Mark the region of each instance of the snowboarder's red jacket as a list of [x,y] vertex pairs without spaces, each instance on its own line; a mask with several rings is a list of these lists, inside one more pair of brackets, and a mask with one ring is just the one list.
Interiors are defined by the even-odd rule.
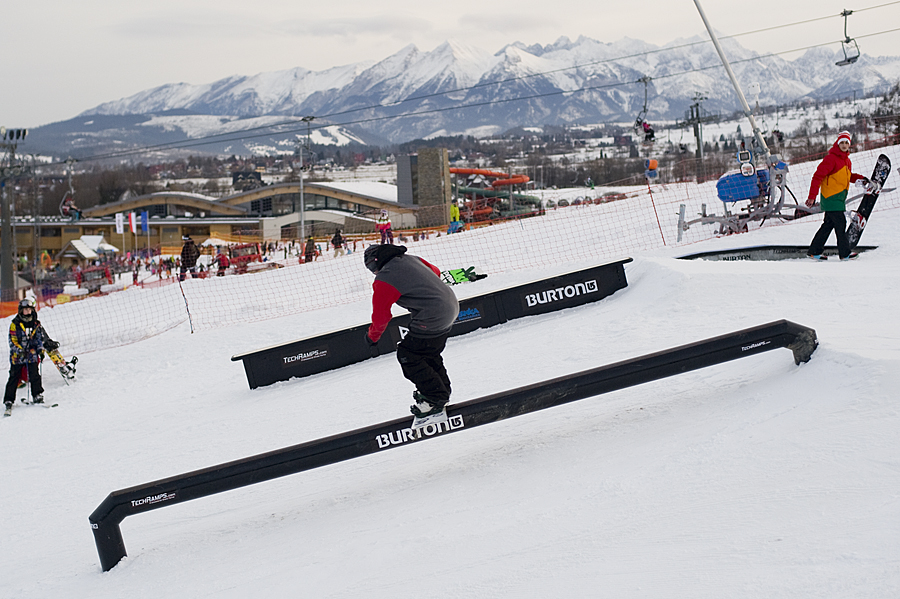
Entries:
[[814,200],[818,192],[821,191],[821,211],[842,211],[846,209],[845,203],[850,183],[865,178],[852,172],[852,165],[848,152],[841,151],[836,141],[817,168],[813,176],[808,198]]
[[372,323],[367,334],[374,343],[378,341],[392,318],[391,307],[394,303],[411,312],[410,334],[419,337],[437,337],[446,333],[450,330],[458,315],[459,307],[458,301],[452,289],[441,280],[439,269],[418,256],[402,254],[392,258],[377,271],[373,287],[373,304]]

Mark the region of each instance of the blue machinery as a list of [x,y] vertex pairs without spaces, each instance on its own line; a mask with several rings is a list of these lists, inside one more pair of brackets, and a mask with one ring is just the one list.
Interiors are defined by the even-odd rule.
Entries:
[[[717,182],[717,194],[724,207],[724,214],[707,213],[705,203],[698,217],[688,222],[685,218],[685,204],[680,204],[677,241],[681,241],[683,232],[688,230],[692,224],[719,224],[718,234],[723,235],[744,232],[748,230],[750,222],[757,221],[761,223],[771,217],[783,219],[796,217],[798,211],[809,213],[818,211],[799,204],[794,197],[794,203],[789,205],[793,213],[789,215],[782,214],[786,204],[786,193],[790,193],[786,183],[789,167],[778,155],[768,154],[767,169],[756,169],[752,152],[743,149],[737,153],[740,171],[724,175]],[[728,207],[742,201],[748,201],[739,211]]]

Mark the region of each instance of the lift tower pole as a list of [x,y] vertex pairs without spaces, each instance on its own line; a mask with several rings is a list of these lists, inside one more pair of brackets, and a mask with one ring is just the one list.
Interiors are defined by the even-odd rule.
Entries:
[[8,166],[0,163],[0,221],[0,276],[0,301],[12,301],[16,299],[16,275],[14,270],[13,255],[17,249],[13,243],[13,239],[9,196],[6,192],[6,182],[25,173],[30,169],[16,164],[15,153],[19,140],[24,138],[27,134],[27,129],[9,129],[0,126],[0,147],[7,151]]
[[736,77],[708,20],[698,0],[694,0],[695,4],[730,80],[735,90],[744,112],[750,122],[755,141],[765,154],[766,162],[768,165],[770,157],[770,151],[765,141],[757,124],[747,101],[737,81]]

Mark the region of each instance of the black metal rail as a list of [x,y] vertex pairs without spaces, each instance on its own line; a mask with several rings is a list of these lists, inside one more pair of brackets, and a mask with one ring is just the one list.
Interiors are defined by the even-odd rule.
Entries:
[[89,517],[103,570],[110,570],[127,554],[119,525],[125,517],[350,459],[544,409],[593,396],[779,348],[792,349],[796,365],[808,361],[817,345],[815,330],[782,320],[698,342],[448,406],[449,423],[412,432],[410,416],[145,484],[112,492]]

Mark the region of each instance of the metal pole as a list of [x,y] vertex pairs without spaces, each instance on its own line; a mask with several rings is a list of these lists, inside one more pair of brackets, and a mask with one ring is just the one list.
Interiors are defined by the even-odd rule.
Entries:
[[0,201],[2,205],[0,209],[0,218],[2,218],[2,230],[0,230],[0,300],[5,301],[12,301],[14,292],[14,282],[12,252],[12,236],[10,220],[10,213],[6,190],[7,177],[5,171],[0,181]]
[[305,210],[304,187],[304,176],[305,176],[303,168],[304,158],[304,153],[302,150],[300,160],[300,209],[301,213],[300,224],[300,236],[301,242],[305,242]]
[[305,208],[304,185],[304,180],[305,174],[304,167],[305,155],[309,150],[311,122],[316,117],[310,116],[301,117],[301,121],[307,123],[307,138],[305,147],[301,154],[300,193],[301,225],[301,241],[305,242],[306,237],[305,226]]
[[[3,286],[3,301],[18,300],[17,287],[18,278],[17,271],[17,245],[13,220],[12,199],[9,194],[4,194],[3,203],[3,222],[6,228],[3,232],[3,241],[8,245],[2,250],[4,259],[8,261],[3,269],[6,280]],[[8,146],[9,167],[11,174],[14,169],[16,144],[11,142]]]
[[745,97],[738,83],[735,75],[707,18],[698,0],[693,0],[696,6],[719,56],[735,90],[745,114],[749,120],[751,125],[754,137],[760,147],[764,150],[766,157],[766,161],[768,164],[770,152],[752,113]]
[[34,195],[34,210],[35,224],[33,238],[32,274],[33,278],[34,290],[36,295],[39,288],[38,272],[38,268],[40,264],[39,258],[41,254],[41,231],[42,194],[37,179],[36,162],[34,154],[30,154],[32,163],[31,167],[32,173],[32,188]]

